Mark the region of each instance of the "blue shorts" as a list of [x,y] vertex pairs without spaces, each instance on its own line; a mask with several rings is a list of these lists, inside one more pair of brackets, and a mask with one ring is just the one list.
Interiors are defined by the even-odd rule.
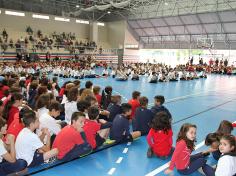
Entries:
[[44,160],[43,153],[39,153],[37,150],[34,154],[33,160],[32,161],[29,166],[30,167],[34,167],[40,165],[44,163]]

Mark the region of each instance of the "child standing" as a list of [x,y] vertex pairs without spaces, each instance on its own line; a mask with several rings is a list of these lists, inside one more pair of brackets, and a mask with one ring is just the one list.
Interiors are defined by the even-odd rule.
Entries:
[[115,119],[114,119],[110,134],[110,138],[113,140],[116,140],[117,143],[122,142],[134,141],[132,140],[136,138],[137,138],[142,135],[140,131],[136,131],[131,133],[130,130],[129,125],[129,121],[132,110],[132,109],[131,105],[127,103],[123,103],[121,106],[121,114],[116,115]]
[[202,168],[204,173],[207,175],[212,175],[212,168],[208,165],[205,163],[207,162],[204,157],[204,153],[199,153],[191,156],[192,151],[194,150],[196,138],[196,125],[186,123],[186,124],[182,125],[182,126],[178,134],[177,140],[176,147],[171,160],[169,167],[165,172],[165,174],[172,174],[174,167],[176,167],[178,172],[181,174],[186,175],[192,174],[200,168]]
[[165,112],[161,112],[157,113],[152,121],[151,126],[151,128],[147,136],[147,141],[149,145],[149,150],[148,148],[147,156],[150,157],[154,154],[153,153],[158,157],[164,158],[164,159],[170,155],[171,153],[173,141],[172,139],[173,133],[171,127],[171,123],[168,116]]

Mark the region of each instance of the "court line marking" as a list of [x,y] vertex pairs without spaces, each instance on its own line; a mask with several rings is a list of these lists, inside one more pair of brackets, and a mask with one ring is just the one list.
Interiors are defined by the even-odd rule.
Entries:
[[118,164],[120,164],[122,162],[123,158],[124,157],[119,157],[116,162]]
[[109,175],[113,175],[114,171],[115,173],[116,168],[111,168],[107,174]]
[[179,120],[175,122],[173,122],[173,125],[185,120],[186,120],[193,117],[198,115],[209,111],[217,108],[221,106],[236,100],[236,98],[232,99],[231,99],[220,104],[216,105],[204,110],[189,116],[185,118]]
[[[177,101],[178,100],[186,99],[186,98],[194,96],[192,97],[196,96],[194,95],[205,94],[211,92],[227,91],[234,91],[233,88],[232,89],[228,89],[216,90],[212,90],[204,91],[192,94],[185,95],[183,96],[177,97],[170,99],[166,100],[165,104],[166,104]],[[149,107],[155,104],[153,103],[151,103],[147,106]]]
[[124,148],[123,152],[121,153],[127,153],[128,152],[128,148]]
[[131,144],[131,142],[129,142],[128,141],[127,146],[130,146]]
[[[163,165],[159,167],[145,175],[146,176],[154,176],[163,171],[169,167],[170,162],[168,162]],[[205,142],[206,141],[204,141],[200,142],[200,143],[196,145],[195,150],[197,150],[202,147],[204,146]]]

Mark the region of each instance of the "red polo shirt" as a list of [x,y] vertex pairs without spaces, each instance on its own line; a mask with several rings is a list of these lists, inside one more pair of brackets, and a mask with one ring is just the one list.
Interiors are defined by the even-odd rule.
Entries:
[[84,125],[84,127],[83,128],[86,136],[87,142],[91,145],[93,149],[96,148],[96,135],[99,130],[100,130],[101,126],[101,124],[97,122],[90,120],[86,119]]
[[[12,106],[10,109],[8,116],[7,124],[8,126],[9,127],[14,120],[14,117],[18,117],[19,119],[19,111],[18,107]],[[14,116],[17,114],[18,114],[18,116]]]
[[81,136],[80,132],[79,132],[71,125],[67,125],[69,126],[64,127],[59,133],[56,137],[54,142],[53,144],[53,148],[57,148],[59,150],[58,157],[60,159],[62,159],[75,145],[79,145],[84,143],[84,142]]
[[18,112],[17,115],[16,113],[13,121],[10,125],[7,130],[7,134],[11,134],[15,136],[15,141],[17,137],[20,132],[24,127],[23,123],[20,123],[19,116]]
[[136,99],[132,99],[128,101],[128,105],[129,103],[132,107],[132,108],[131,118],[133,118],[135,114],[136,109],[141,106],[140,105],[140,104],[138,100]]

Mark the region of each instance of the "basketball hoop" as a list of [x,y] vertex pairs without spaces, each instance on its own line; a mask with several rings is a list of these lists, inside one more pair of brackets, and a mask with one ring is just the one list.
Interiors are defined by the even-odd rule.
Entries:
[[206,49],[212,49],[214,47],[213,40],[212,38],[198,38],[197,41],[197,48]]

